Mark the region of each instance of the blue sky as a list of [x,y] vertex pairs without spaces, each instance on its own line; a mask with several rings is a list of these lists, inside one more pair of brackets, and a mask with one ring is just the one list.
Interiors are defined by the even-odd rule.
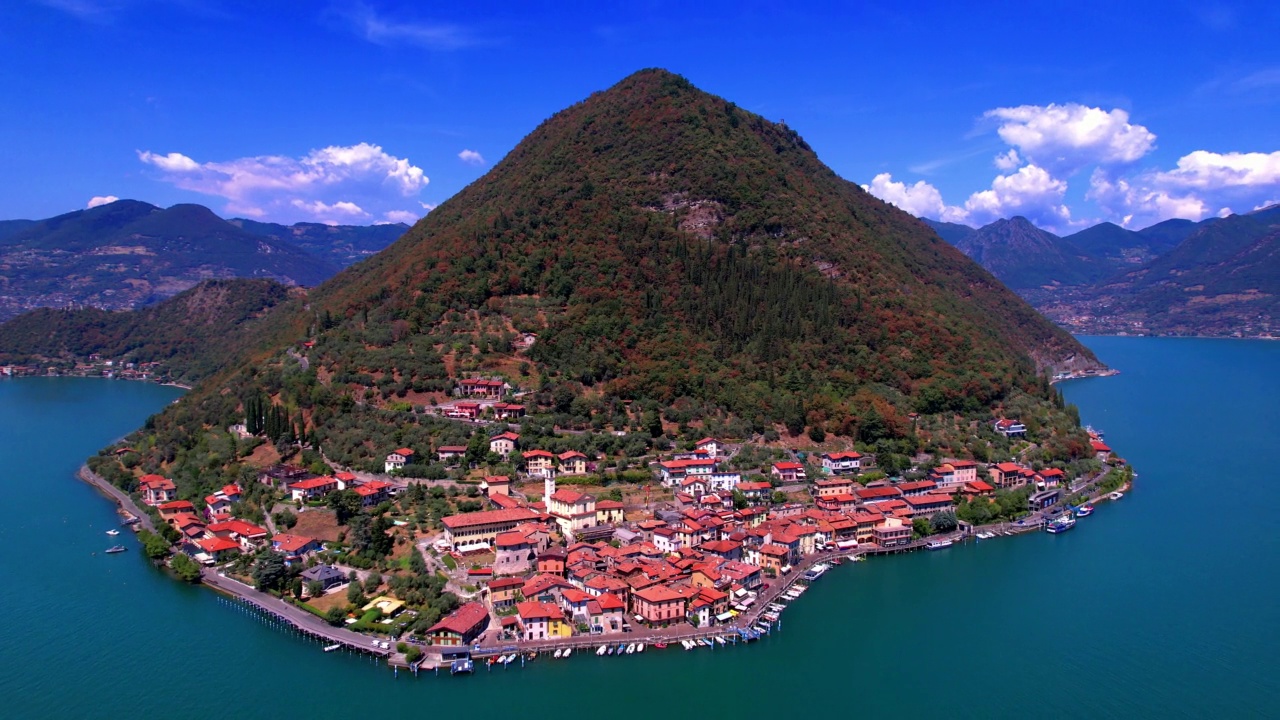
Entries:
[[799,131],[834,171],[913,213],[977,225],[1019,213],[1062,233],[1105,219],[1139,228],[1161,219],[1249,211],[1280,198],[1280,3],[1130,2],[1012,3],[569,3],[440,3],[147,0],[9,0],[0,7],[0,165],[6,176],[0,218],[45,217],[121,196],[157,203],[200,202],[220,213],[287,222],[309,220],[363,224],[414,219],[476,179],[547,116],[643,67],[661,66],[684,75],[698,86]]

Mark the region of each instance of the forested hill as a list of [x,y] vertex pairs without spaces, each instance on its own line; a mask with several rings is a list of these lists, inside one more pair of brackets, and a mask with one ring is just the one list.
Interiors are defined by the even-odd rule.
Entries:
[[97,353],[106,359],[137,363],[160,362],[173,379],[190,382],[203,379],[236,360],[243,361],[244,353],[252,347],[256,332],[268,311],[287,299],[290,290],[274,281],[273,280],[211,280],[157,304],[134,311],[110,311],[93,308],[71,310],[37,309],[0,325],[0,364],[37,364],[77,362]]
[[[566,410],[575,397],[586,398],[605,425],[621,400],[696,405],[763,424],[787,419],[853,433],[870,406],[904,419],[908,411],[987,406],[1019,388],[1042,392],[1042,371],[1098,365],[1092,354],[922,224],[834,174],[791,128],[767,121],[662,70],[645,70],[547,120],[486,175],[433,211],[393,245],[307,294],[308,308],[271,319],[276,356],[188,396],[193,405],[219,391],[208,413],[238,414],[226,400],[261,390],[305,411],[319,438],[342,397],[380,406],[444,390],[469,373],[502,374],[518,386],[540,389]],[[279,373],[291,366],[282,351],[313,335],[309,369],[283,395]],[[521,332],[537,334],[530,351],[516,351]]]

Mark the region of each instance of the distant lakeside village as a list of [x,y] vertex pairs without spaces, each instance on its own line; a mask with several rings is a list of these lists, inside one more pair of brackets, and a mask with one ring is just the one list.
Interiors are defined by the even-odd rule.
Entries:
[[[178,483],[161,473],[141,471],[137,450],[124,443],[91,460],[81,475],[115,497],[151,559],[166,562],[178,576],[222,591],[253,612],[313,637],[328,650],[360,651],[386,658],[397,667],[471,672],[476,662],[509,663],[545,653],[627,653],[679,642],[685,647],[751,641],[768,634],[788,604],[833,565],[871,555],[946,548],[956,542],[1038,530],[1065,532],[1100,499],[1119,499],[1133,475],[1092,428],[1088,460],[1061,468],[1017,459],[1035,446],[1019,417],[995,417],[976,430],[1009,444],[1014,457],[992,462],[919,454],[908,469],[890,476],[879,468],[875,454],[856,450],[798,450],[757,438],[735,442],[709,436],[651,456],[613,483],[600,485],[605,460],[574,449],[554,452],[522,438],[526,409],[508,381],[479,377],[459,380],[453,398],[429,409],[440,420],[467,424],[474,433],[470,444],[387,448],[381,473],[284,462],[269,463],[202,497],[181,497]],[[264,431],[239,424],[229,434],[251,442]],[[427,464],[448,469],[448,477],[420,478]],[[489,462],[476,462],[477,454],[513,471],[488,475]]]

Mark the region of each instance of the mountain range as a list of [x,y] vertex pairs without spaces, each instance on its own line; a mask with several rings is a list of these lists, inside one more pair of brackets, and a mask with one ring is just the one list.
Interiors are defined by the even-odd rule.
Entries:
[[183,204],[164,209],[135,199],[119,201],[38,221],[14,220],[0,222],[0,321],[36,307],[90,306],[114,310],[140,307],[174,295],[210,278],[268,278],[289,285],[314,286],[335,274],[340,268],[393,242],[407,226],[334,227],[301,224],[289,227],[242,220],[226,221],[201,205]]
[[1174,218],[1135,232],[1106,222],[1062,238],[1039,228],[1020,216],[995,222],[981,228],[926,220],[938,235],[972,257],[1052,319],[1075,332],[1091,334],[1161,334],[1235,336],[1270,336],[1276,329],[1274,319],[1280,316],[1280,266],[1277,262],[1280,207],[1274,206],[1250,213],[1196,222]]

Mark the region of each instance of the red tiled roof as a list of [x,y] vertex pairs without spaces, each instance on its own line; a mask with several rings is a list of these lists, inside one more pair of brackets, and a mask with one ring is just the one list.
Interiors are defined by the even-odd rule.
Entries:
[[196,544],[204,551],[210,553],[215,553],[230,550],[238,550],[240,545],[226,538],[215,537],[213,538],[204,538],[196,541]]
[[711,458],[685,458],[687,459],[673,460],[660,462],[659,466],[668,470],[678,470],[690,467],[699,467],[714,466],[717,461]]
[[292,483],[288,486],[291,489],[307,490],[314,489],[319,489],[331,485],[336,485],[336,479],[326,476],[323,476]]
[[494,592],[512,588],[522,587],[525,581],[523,578],[515,577],[496,579],[487,582],[487,587]]
[[411,456],[415,454],[414,450],[407,448],[401,448],[396,450],[395,450],[393,454],[398,454],[406,457]]
[[549,498],[558,502],[572,505],[578,503],[586,496],[582,493],[567,489],[558,489]]
[[488,618],[488,610],[480,602],[468,602],[458,608],[452,613],[438,622],[429,629],[427,633],[444,632],[451,632],[461,636],[467,634]]
[[438,448],[438,453],[444,453],[461,454],[467,451],[467,446],[442,446]]
[[615,610],[625,610],[625,603],[615,594],[606,592],[601,594],[597,598],[601,608],[606,611]]
[[781,471],[792,470],[798,470],[803,468],[802,464],[794,462],[778,462],[773,464],[773,468]]
[[901,491],[893,487],[876,487],[874,488],[864,488],[855,490],[854,494],[859,498],[865,500],[872,499],[897,497],[901,495]]
[[517,604],[517,613],[522,620],[538,620],[563,619],[563,613],[559,607],[551,603],[545,603],[534,601],[527,601]]
[[635,591],[633,595],[647,602],[654,603],[664,603],[683,600],[683,596],[679,593],[668,587],[660,584],[656,584]]
[[451,530],[493,523],[520,522],[536,519],[538,515],[528,508],[512,508],[451,515],[442,518],[442,523]]
[[990,492],[994,490],[994,487],[987,483],[981,480],[976,480],[966,484],[966,487],[976,492]]
[[833,460],[858,459],[862,457],[860,453],[853,451],[847,452],[825,453],[821,457]]
[[551,458],[555,457],[554,454],[549,451],[538,449],[523,452],[522,455],[525,459],[540,457]]
[[704,445],[714,443],[719,443],[715,438],[707,437],[700,440],[695,443],[695,447],[703,446]]
[[189,501],[185,500],[176,500],[172,501],[166,502],[158,506],[158,509],[163,510],[190,510],[194,508],[193,504]]
[[279,549],[289,553],[296,552],[315,542],[313,538],[288,534],[277,534],[272,539],[272,544]]
[[607,500],[602,500],[596,502],[596,510],[606,510],[623,509],[624,507],[623,503],[617,501]]

